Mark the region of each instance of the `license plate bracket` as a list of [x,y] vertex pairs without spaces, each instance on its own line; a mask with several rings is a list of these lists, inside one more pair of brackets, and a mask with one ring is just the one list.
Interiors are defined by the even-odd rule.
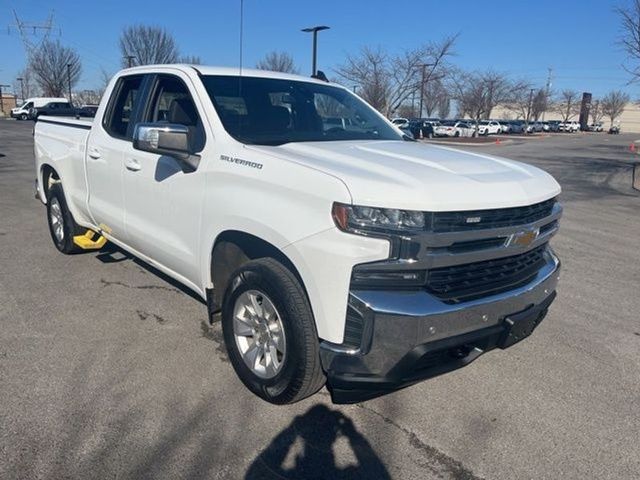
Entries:
[[543,303],[529,308],[519,313],[507,316],[503,323],[505,329],[498,343],[498,348],[506,349],[531,335],[531,334],[543,319],[545,317],[548,307],[556,296],[554,291]]

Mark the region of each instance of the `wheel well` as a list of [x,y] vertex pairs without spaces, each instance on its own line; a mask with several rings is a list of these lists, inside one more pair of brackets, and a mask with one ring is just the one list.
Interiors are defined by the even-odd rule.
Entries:
[[289,258],[278,248],[272,244],[256,236],[240,231],[226,231],[218,236],[212,250],[211,261],[211,278],[213,285],[213,299],[216,306],[220,307],[229,282],[234,271],[244,264],[251,260],[268,257],[273,258],[281,263],[295,275],[303,288],[304,284],[296,268]]
[[47,200],[49,197],[49,190],[52,184],[60,181],[60,177],[54,168],[46,164],[41,167],[42,176],[41,174],[42,182],[42,186],[45,197]]

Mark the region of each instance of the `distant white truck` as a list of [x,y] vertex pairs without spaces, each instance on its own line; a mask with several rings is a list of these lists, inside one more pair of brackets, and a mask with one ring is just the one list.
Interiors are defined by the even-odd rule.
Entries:
[[41,108],[52,102],[60,102],[69,103],[67,99],[62,97],[34,97],[27,99],[18,107],[11,109],[10,116],[19,120],[26,120],[30,118],[30,112],[34,109]]
[[554,298],[561,264],[548,243],[557,230],[562,209],[557,200],[561,187],[550,175],[532,166],[481,154],[405,140],[391,123],[347,89],[323,81],[280,73],[201,66],[166,65],[131,68],[118,73],[108,86],[94,120],[41,116],[34,127],[37,197],[45,204],[52,242],[63,254],[99,248],[108,240],[153,266],[205,298],[210,320],[219,311],[228,355],[238,376],[253,393],[270,402],[284,405],[305,398],[327,384],[335,403],[362,401],[464,366],[493,348],[506,348],[528,336],[541,321]]

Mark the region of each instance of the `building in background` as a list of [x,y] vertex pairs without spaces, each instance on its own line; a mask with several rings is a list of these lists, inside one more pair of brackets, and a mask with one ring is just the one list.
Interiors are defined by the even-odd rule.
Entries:
[[0,104],[0,116],[9,116],[11,108],[17,108],[17,100],[16,95],[8,93],[2,92]]

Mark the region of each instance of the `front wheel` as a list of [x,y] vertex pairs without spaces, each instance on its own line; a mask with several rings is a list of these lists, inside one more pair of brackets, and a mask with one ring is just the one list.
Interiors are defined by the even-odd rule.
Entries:
[[233,274],[223,300],[222,315],[223,335],[231,363],[237,375],[247,388],[262,399],[274,404],[291,404],[316,393],[324,384],[326,379],[320,364],[319,341],[311,308],[306,295],[296,276],[279,262],[271,258],[263,258],[247,262]]
[[19,118],[24,121],[26,121],[28,119],[28,115],[26,113],[22,113]]

